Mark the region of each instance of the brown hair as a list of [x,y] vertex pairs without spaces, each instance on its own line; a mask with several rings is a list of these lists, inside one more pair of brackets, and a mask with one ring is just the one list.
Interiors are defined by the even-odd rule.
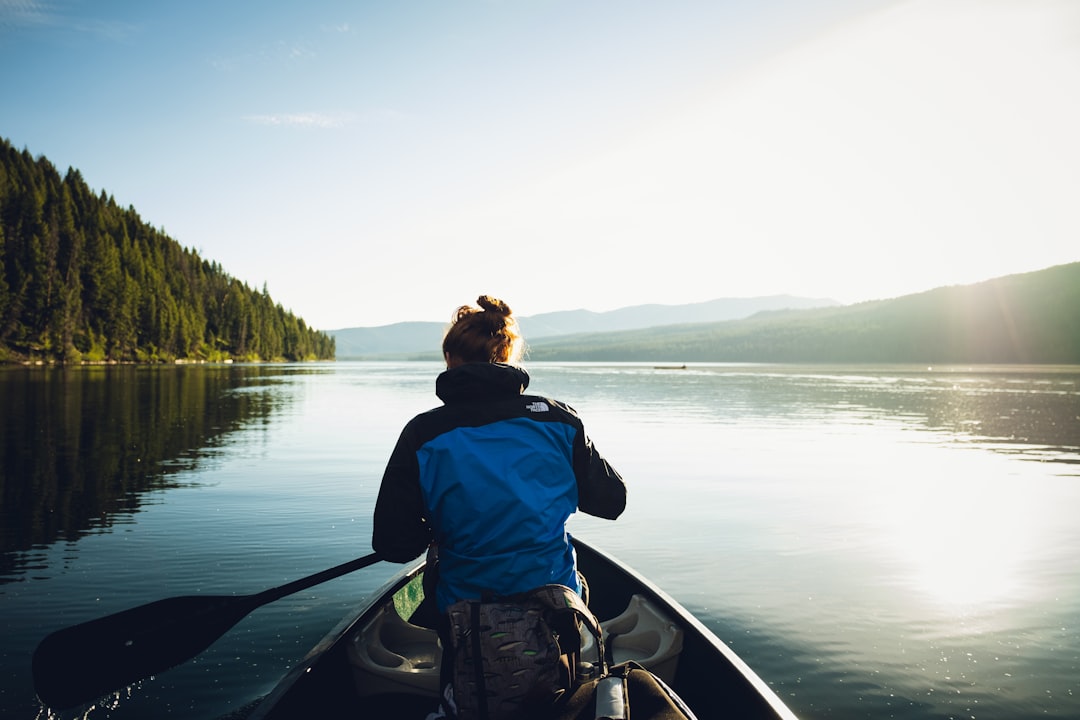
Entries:
[[479,308],[467,305],[459,307],[453,314],[451,324],[444,337],[442,347],[444,354],[456,362],[519,363],[524,351],[524,342],[517,323],[508,305],[503,301],[483,294],[477,301]]

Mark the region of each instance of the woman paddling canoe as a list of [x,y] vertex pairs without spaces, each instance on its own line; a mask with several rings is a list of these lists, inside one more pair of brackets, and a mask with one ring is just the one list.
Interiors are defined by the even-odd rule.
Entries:
[[[565,524],[575,510],[614,520],[625,508],[626,490],[622,478],[597,451],[586,434],[581,419],[570,406],[550,398],[524,394],[530,376],[520,365],[524,343],[510,308],[501,300],[481,295],[478,307],[460,306],[441,344],[447,368],[436,380],[436,393],[444,405],[414,417],[403,430],[384,473],[374,514],[373,549],[388,561],[409,562],[427,550],[437,613],[435,621],[446,654],[455,646],[447,613],[457,602],[514,596],[549,584],[567,587],[579,596],[586,594]],[[444,680],[449,681],[453,658],[443,656]],[[452,690],[461,699],[462,687]]]

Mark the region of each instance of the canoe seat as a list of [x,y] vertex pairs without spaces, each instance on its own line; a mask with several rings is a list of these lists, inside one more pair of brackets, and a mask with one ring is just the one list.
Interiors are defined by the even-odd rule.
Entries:
[[[679,656],[683,642],[683,631],[642,595],[636,594],[631,597],[626,609],[616,617],[601,622],[605,645],[613,664],[620,664],[632,660],[642,665],[668,683],[673,682]],[[590,633],[583,633],[581,658],[587,660],[595,657],[594,640]]]
[[373,619],[350,638],[347,649],[357,691],[362,696],[399,692],[417,693],[435,698],[439,697],[439,664],[441,648],[435,631],[412,624],[401,618],[391,603],[377,613]]

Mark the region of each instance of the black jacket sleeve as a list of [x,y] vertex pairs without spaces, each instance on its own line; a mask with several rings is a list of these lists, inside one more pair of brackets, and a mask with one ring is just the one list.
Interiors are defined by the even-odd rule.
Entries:
[[384,559],[393,562],[409,562],[425,551],[431,541],[431,535],[419,483],[419,468],[415,452],[409,439],[409,427],[400,436],[385,470],[374,510],[372,544],[374,551]]
[[574,468],[578,486],[578,507],[582,512],[606,519],[615,519],[623,512],[626,502],[626,486],[621,476],[600,454],[584,432],[581,429],[575,442],[574,457]]

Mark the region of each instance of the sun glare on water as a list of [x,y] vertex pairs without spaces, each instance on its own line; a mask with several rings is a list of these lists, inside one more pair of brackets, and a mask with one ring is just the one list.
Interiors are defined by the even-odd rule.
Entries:
[[911,474],[904,481],[891,484],[877,507],[883,538],[902,565],[912,574],[907,586],[920,589],[926,597],[950,607],[974,611],[992,604],[1020,601],[1031,589],[1025,578],[1024,560],[1034,555],[1044,534],[1041,523],[1048,509],[1039,509],[1038,489],[1000,465],[1012,462],[1009,458],[985,458],[938,448],[932,469],[920,475]]

